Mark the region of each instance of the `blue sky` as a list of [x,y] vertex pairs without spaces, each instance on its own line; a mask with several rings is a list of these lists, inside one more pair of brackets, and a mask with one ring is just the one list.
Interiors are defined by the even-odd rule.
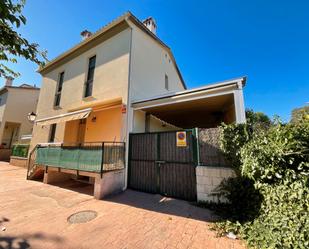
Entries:
[[[304,106],[309,99],[309,0],[287,0],[235,0],[173,1],[169,0],[155,1],[145,0],[141,1],[119,0],[108,1],[98,0],[85,1],[81,0],[62,1],[52,0],[28,0],[24,12],[28,21],[26,26],[21,28],[20,33],[30,40],[39,43],[43,49],[48,49],[48,58],[51,59],[68,49],[80,41],[80,32],[85,29],[95,31],[128,10],[142,20],[149,16],[153,16],[157,22],[158,28],[158,35],[172,50],[188,87],[191,88],[214,82],[242,76],[248,76],[247,85],[244,90],[246,107],[272,115],[280,115],[283,120],[288,120],[292,109],[296,107]],[[11,66],[17,71],[21,73],[21,77],[15,80],[15,84],[26,83],[41,85],[41,76],[35,72],[37,65],[20,59],[18,64]]]

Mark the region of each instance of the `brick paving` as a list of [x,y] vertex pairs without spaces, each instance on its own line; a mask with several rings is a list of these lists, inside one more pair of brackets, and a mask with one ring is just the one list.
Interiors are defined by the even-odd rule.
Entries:
[[[6,163],[0,162],[0,168],[0,248],[26,249],[31,248],[37,249],[46,248],[60,249],[113,248],[133,249],[148,248],[163,248],[168,249],[172,248],[213,249],[246,249],[241,241],[224,238],[217,238],[214,232],[209,229],[213,216],[210,211],[196,207],[187,202],[129,190],[121,194],[103,201],[95,200],[91,195],[91,188],[82,184],[68,185],[64,189],[58,186],[46,185],[40,182],[24,180],[26,173],[25,169],[12,166]],[[99,215],[94,219],[84,224],[71,224],[66,221],[71,214],[84,210],[95,210]],[[5,231],[1,231],[1,227],[6,227]]]

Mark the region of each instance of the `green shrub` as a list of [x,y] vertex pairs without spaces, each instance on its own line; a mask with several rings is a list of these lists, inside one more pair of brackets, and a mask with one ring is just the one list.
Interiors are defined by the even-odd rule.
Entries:
[[285,125],[279,124],[272,127],[266,132],[257,134],[255,134],[254,139],[247,143],[241,150],[242,171],[242,175],[245,175],[259,183],[266,183],[273,184],[282,182],[287,179],[290,180],[301,178],[305,175],[308,175],[309,151],[309,122],[301,122],[297,124],[289,124]]
[[27,144],[15,144],[14,146],[13,144],[12,151],[12,156],[23,157],[25,157],[25,159],[28,155],[29,145]]
[[237,177],[235,178],[229,178],[224,180],[220,185],[218,189],[220,195],[224,197],[229,202],[228,206],[224,205],[220,212],[225,217],[232,221],[239,222],[244,222],[252,220],[258,216],[260,209],[261,203],[263,198],[259,191],[255,188],[253,180],[243,177]]
[[226,159],[230,162],[231,166],[235,169],[236,173],[239,173],[241,162],[241,149],[251,138],[252,134],[248,125],[246,124],[235,124],[227,125],[223,124],[220,130],[220,146],[225,155]]
[[[249,246],[253,248],[279,248],[297,248],[301,249],[309,248],[309,145],[309,121],[305,119],[297,123],[283,125],[279,123],[272,125],[267,129],[261,129],[257,132],[253,130],[249,137],[244,133],[242,138],[237,137],[245,125],[235,125],[223,127],[223,132],[231,133],[221,137],[227,153],[232,151],[231,144],[236,144],[241,151],[237,153],[238,167],[240,173],[236,179],[227,179],[221,186],[221,193],[230,201],[229,206],[230,214],[226,221],[218,223],[216,227],[221,233],[232,231],[237,233],[246,240]],[[232,138],[235,133],[237,138]]]

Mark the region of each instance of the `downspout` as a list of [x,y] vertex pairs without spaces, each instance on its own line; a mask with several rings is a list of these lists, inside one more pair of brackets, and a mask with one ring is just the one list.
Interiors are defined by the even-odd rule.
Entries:
[[[133,28],[131,27],[129,23],[128,23],[130,27],[130,39],[129,58],[129,68],[128,79],[127,98],[127,104],[126,123],[126,141],[125,160],[125,182],[123,190],[126,190],[128,185],[128,177],[129,157],[129,143],[130,145],[129,136],[130,133],[132,122],[131,118],[130,120],[131,115],[130,115],[132,110],[131,105],[131,94],[130,90],[131,82],[132,59],[132,50],[133,32]],[[126,18],[127,23],[128,22],[128,18]]]
[[242,81],[238,81],[237,84],[237,88],[234,92],[234,99],[235,109],[236,119],[236,123],[246,123],[245,108],[244,104],[243,89],[243,83]]

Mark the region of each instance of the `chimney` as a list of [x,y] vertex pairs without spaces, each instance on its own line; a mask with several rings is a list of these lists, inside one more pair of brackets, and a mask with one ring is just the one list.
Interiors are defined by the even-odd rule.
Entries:
[[150,31],[156,35],[157,26],[155,20],[151,17],[149,17],[143,21],[143,23]]
[[82,37],[82,40],[84,40],[90,37],[92,34],[90,31],[86,30],[85,30],[80,33]]
[[6,76],[5,86],[12,86],[12,85],[14,78],[9,76],[7,78]]

